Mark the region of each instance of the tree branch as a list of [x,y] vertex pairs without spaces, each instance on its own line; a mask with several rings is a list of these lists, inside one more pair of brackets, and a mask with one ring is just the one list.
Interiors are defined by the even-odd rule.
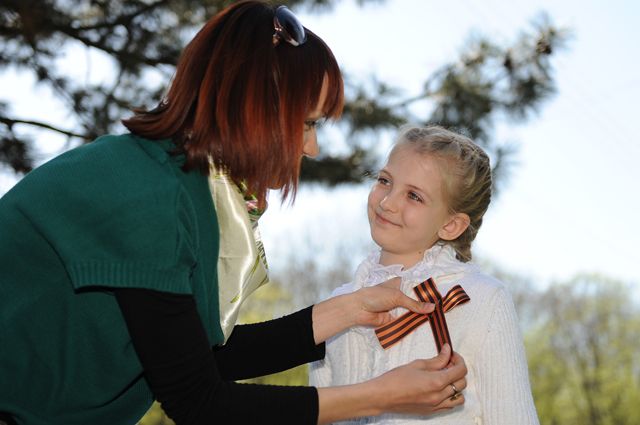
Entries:
[[156,66],[161,64],[168,65],[176,65],[172,61],[162,57],[156,58],[150,58],[142,54],[136,54],[126,50],[117,50],[108,46],[104,43],[96,42],[81,34],[81,31],[65,26],[56,26],[55,30],[81,42],[86,46],[95,48],[101,50],[119,60],[122,58],[132,59],[132,62],[139,62],[151,66]]
[[134,19],[139,16],[164,4],[168,4],[168,0],[159,0],[155,2],[145,5],[139,9],[129,14],[122,15],[118,16],[113,20],[99,23],[93,25],[81,26],[73,27],[79,31],[89,31],[98,29],[109,28],[120,25],[125,25],[130,22]]
[[16,124],[20,124],[29,125],[46,129],[57,132],[66,136],[80,138],[84,140],[89,140],[90,138],[84,135],[67,130],[61,129],[49,124],[31,120],[25,120],[9,118],[4,116],[0,116],[0,123],[7,125],[10,129]]

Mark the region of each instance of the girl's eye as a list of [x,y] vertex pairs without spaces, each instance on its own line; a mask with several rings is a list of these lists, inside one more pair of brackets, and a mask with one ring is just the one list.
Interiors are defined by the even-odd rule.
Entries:
[[383,185],[387,185],[390,184],[390,180],[384,177],[378,177],[377,180],[378,183]]
[[414,192],[409,192],[408,197],[413,200],[418,202],[422,202],[422,198],[417,194]]

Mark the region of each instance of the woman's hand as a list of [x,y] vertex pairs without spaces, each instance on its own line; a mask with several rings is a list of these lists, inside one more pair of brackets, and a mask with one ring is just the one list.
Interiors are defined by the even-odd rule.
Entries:
[[319,344],[334,335],[348,328],[356,325],[377,327],[385,324],[393,319],[389,311],[397,307],[402,307],[420,314],[426,314],[433,311],[433,304],[423,303],[407,296],[397,289],[398,277],[382,284],[371,287],[362,288],[352,293],[331,298],[315,305],[313,309],[312,316],[315,342]]
[[362,288],[350,295],[354,297],[355,313],[354,321],[356,325],[377,327],[382,326],[394,319],[389,312],[397,307],[402,307],[417,313],[424,314],[432,312],[434,307],[433,304],[420,302],[407,296],[398,289],[399,278],[395,278],[382,284],[371,287]]
[[467,385],[465,377],[467,369],[463,359],[458,353],[451,353],[450,345],[446,344],[438,356],[427,360],[416,360],[408,364],[394,369],[371,381],[381,388],[386,388],[382,399],[386,401],[386,406],[382,407],[383,411],[425,415],[442,410],[447,410],[464,403],[464,396],[461,392]]
[[376,416],[386,412],[426,415],[458,406],[464,403],[464,397],[462,393],[455,397],[454,385],[458,393],[467,387],[466,378],[467,368],[461,356],[456,353],[452,353],[449,345],[445,345],[438,356],[427,360],[416,360],[406,365],[398,367],[378,377],[363,383],[338,387],[318,388],[320,406],[319,423],[329,423],[350,418],[365,416]]

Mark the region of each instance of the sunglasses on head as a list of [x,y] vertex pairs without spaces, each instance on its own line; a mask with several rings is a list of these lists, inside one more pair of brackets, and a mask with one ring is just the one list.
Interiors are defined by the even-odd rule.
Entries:
[[285,6],[280,6],[276,9],[273,22],[274,24],[273,44],[278,45],[281,39],[294,46],[299,46],[305,43],[307,39],[304,27],[295,15]]

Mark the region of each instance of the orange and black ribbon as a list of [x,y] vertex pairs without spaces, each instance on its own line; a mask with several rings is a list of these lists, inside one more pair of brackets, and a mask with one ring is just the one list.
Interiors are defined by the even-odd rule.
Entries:
[[470,298],[459,284],[450,289],[443,298],[439,292],[433,280],[429,279],[414,287],[414,291],[420,301],[433,303],[435,307],[433,312],[428,314],[421,314],[413,312],[407,312],[390,323],[375,330],[376,335],[385,350],[399,341],[428,320],[432,329],[438,353],[446,342],[452,347],[451,341],[444,313],[461,304],[468,302]]

